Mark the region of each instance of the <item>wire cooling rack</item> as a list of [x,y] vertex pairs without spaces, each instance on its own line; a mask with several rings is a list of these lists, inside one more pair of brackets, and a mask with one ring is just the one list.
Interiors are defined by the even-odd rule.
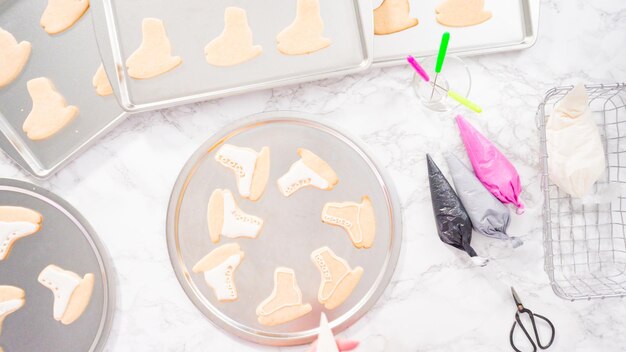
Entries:
[[[539,106],[536,116],[540,134],[542,175],[542,187],[544,194],[543,219],[545,270],[549,277],[553,290],[559,297],[572,300],[626,296],[626,197],[617,192],[611,197],[593,204],[572,198],[549,181],[546,144],[546,121],[556,105],[574,86],[553,88],[547,92],[545,99]],[[594,185],[596,191],[619,189],[622,184],[626,184],[626,83],[607,85],[587,85],[589,104],[601,135],[607,162],[607,170],[600,180]]]

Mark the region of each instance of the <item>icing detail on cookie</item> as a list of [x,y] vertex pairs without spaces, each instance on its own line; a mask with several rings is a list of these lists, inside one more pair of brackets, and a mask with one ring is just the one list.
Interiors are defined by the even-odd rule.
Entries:
[[332,202],[326,203],[322,211],[322,215],[321,219],[325,223],[342,227],[348,234],[355,247],[360,248],[370,248],[375,238],[375,219],[373,207],[369,198],[365,196],[361,199],[361,203],[351,202],[334,203]]
[[318,294],[318,301],[323,304],[328,309],[333,309],[342,304],[350,295],[359,282],[363,273],[363,269],[359,267],[351,269],[347,261],[336,255],[329,247],[321,247],[311,253],[311,258],[320,272],[321,276],[321,282]]
[[299,160],[292,165],[287,173],[278,179],[278,183],[281,193],[286,196],[289,196],[301,188],[310,185],[320,189],[325,189],[329,187],[328,181],[321,177],[313,170],[305,165],[305,163],[301,160]]
[[25,295],[24,291],[20,288],[12,286],[4,285],[0,285],[0,334],[2,331],[2,324],[5,318],[16,311],[20,309],[25,303]]
[[224,144],[215,154],[215,159],[224,166],[232,170],[236,174],[238,182],[237,182],[239,194],[243,197],[249,197],[252,185],[252,179],[258,155],[257,152],[249,148],[243,148],[228,144]]
[[218,300],[235,300],[238,296],[234,281],[234,270],[237,268],[241,261],[241,257],[238,255],[232,255],[222,263],[210,270],[204,272],[204,277],[206,282],[214,291]]
[[252,238],[256,238],[263,224],[263,220],[255,216],[249,215],[239,209],[236,204],[232,193],[228,190],[223,190],[224,198],[224,221],[222,229],[222,235],[231,238],[245,237]]
[[[268,316],[284,308],[295,306],[302,304],[302,294],[295,278],[295,272],[289,268],[280,267],[275,270],[274,277],[275,286],[271,295],[258,306],[256,311],[258,316]],[[283,294],[283,302],[278,302],[277,296]]]
[[25,41],[18,43],[13,35],[9,32],[0,28],[0,88],[3,88],[11,83],[20,75],[28,61],[31,53],[31,45],[29,42]]
[[63,270],[55,266],[50,265],[43,270],[40,274],[38,280],[41,284],[50,289],[54,293],[53,316],[56,321],[60,321],[67,308],[72,294],[79,284],[80,282],[80,277],[71,272]]
[[21,221],[11,222],[6,222],[0,221],[0,261],[6,258],[13,243],[18,239],[34,233],[39,230],[39,225],[28,222]]

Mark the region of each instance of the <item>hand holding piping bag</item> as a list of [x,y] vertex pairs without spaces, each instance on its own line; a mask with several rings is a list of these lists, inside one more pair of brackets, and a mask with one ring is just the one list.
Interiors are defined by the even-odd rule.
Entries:
[[519,198],[522,188],[519,174],[511,162],[496,148],[494,144],[481,134],[467,121],[461,115],[457,115],[456,120],[460,133],[462,139],[476,176],[489,191],[504,204],[510,203],[517,207],[517,214],[522,214],[524,211],[524,206]]

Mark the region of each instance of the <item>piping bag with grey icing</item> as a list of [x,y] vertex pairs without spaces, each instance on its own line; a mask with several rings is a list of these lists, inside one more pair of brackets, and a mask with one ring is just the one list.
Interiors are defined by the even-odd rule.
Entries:
[[509,209],[487,190],[470,169],[463,164],[455,155],[447,154],[446,160],[456,191],[470,218],[473,228],[478,232],[489,237],[505,240],[510,240],[513,248],[518,247],[524,243],[517,237],[511,237],[507,235],[506,230],[510,221],[510,216]]
[[431,198],[438,234],[442,242],[464,251],[470,256],[474,264],[482,266],[486,265],[489,260],[478,256],[470,244],[472,236],[472,224],[468,214],[454,190],[429,155],[427,153],[427,161]]

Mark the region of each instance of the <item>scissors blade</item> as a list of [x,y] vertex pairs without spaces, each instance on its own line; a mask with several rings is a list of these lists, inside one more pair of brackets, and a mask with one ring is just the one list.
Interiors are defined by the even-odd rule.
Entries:
[[516,306],[523,306],[519,297],[517,293],[513,287],[511,287],[511,292],[514,300],[516,304]]

